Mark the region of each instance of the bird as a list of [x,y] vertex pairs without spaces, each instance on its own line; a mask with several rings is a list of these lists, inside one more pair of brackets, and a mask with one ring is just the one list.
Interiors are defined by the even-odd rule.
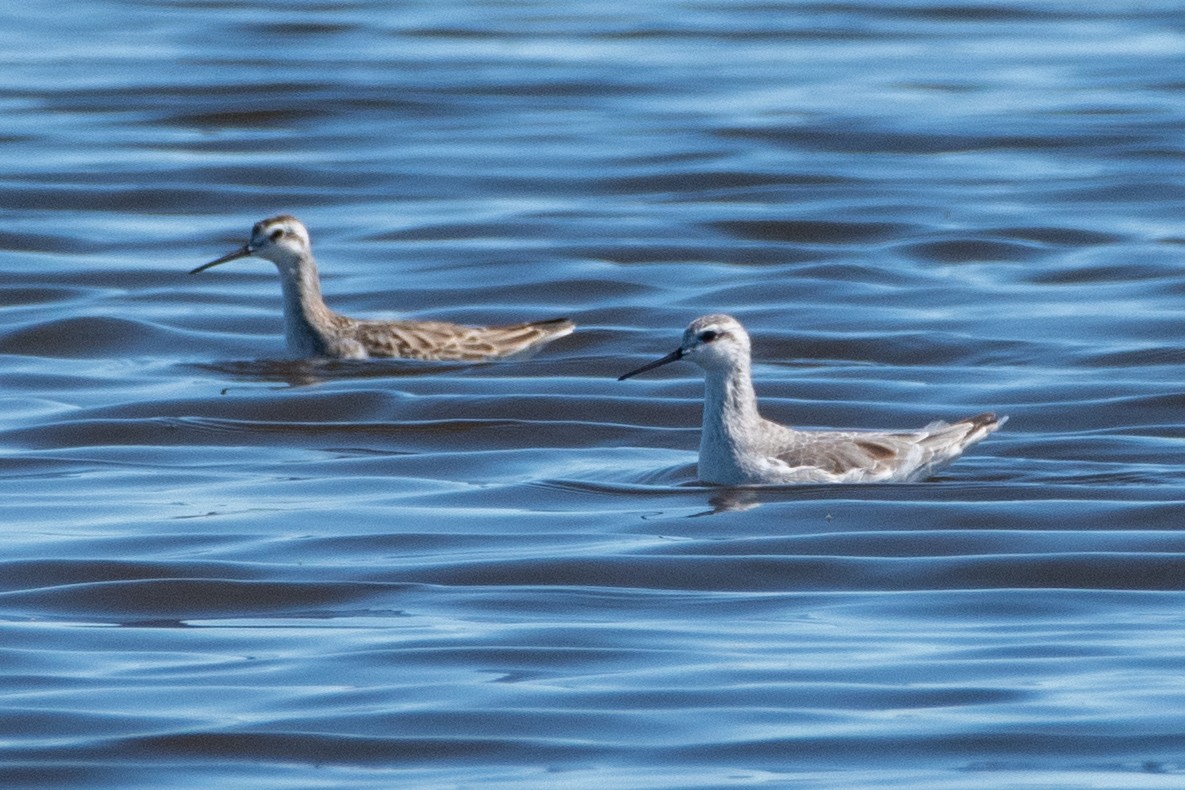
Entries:
[[894,431],[798,430],[761,417],[751,377],[751,341],[740,321],[723,313],[698,317],[685,329],[680,346],[672,353],[618,377],[620,381],[678,360],[688,360],[702,367],[705,375],[705,401],[697,473],[703,483],[728,486],[813,483],[913,482],[924,479],[958,458],[965,449],[998,429],[1008,418],[985,413],[948,423],[937,420],[918,430]]
[[430,321],[356,319],[333,311],[325,304],[308,229],[294,216],[283,214],[255,222],[249,239],[241,248],[189,271],[193,275],[222,264],[253,255],[275,263],[281,279],[287,348],[292,356],[342,359],[395,358],[436,361],[483,361],[530,353],[548,342],[572,333],[576,324],[564,318],[489,327]]

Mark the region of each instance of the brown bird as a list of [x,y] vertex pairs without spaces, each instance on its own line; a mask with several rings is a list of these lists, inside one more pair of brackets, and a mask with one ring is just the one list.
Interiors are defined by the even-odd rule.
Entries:
[[483,327],[430,321],[361,320],[342,315],[330,309],[323,301],[319,277],[307,229],[300,221],[290,215],[281,215],[257,222],[253,227],[250,240],[238,250],[191,270],[190,274],[196,274],[212,267],[248,256],[261,257],[274,263],[280,274],[284,301],[285,333],[289,351],[293,356],[356,359],[375,357],[444,361],[479,361],[503,358],[532,351],[553,340],[571,333],[576,326],[569,319],[563,318],[501,326]]

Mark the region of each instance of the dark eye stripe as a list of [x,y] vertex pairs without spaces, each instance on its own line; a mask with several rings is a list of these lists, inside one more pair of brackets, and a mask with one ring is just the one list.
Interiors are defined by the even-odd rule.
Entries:
[[699,337],[702,342],[712,342],[718,338],[721,333],[715,330],[706,330],[700,333]]

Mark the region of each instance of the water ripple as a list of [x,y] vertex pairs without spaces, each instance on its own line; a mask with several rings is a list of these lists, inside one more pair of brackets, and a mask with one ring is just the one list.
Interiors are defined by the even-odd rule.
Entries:
[[[0,359],[5,387],[0,436],[4,529],[0,531],[0,766],[6,788],[170,787],[535,788],[794,786],[827,788],[1178,787],[1182,771],[1182,408],[1182,39],[1178,3],[724,3],[478,4],[117,2],[47,6],[36,0],[6,10],[0,175]],[[909,485],[711,488],[694,479],[703,382],[690,364],[617,383],[618,374],[671,351],[691,317],[733,311],[752,330],[758,395],[769,418],[806,427],[908,427],[992,409],[1011,421],[934,480]],[[311,227],[328,304],[349,315],[492,323],[570,315],[580,329],[531,359],[487,365],[285,360],[277,273],[258,259],[196,278],[185,272],[242,242],[253,221],[285,211]]]

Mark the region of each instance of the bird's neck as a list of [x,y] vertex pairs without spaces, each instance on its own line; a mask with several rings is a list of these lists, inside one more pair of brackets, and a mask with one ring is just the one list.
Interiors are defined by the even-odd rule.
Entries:
[[710,446],[727,447],[734,450],[749,443],[758,431],[761,422],[749,365],[747,361],[725,369],[707,371],[705,379],[705,399],[701,448]]
[[310,255],[297,260],[294,265],[279,266],[284,302],[285,332],[289,350],[295,355],[304,356],[324,353],[324,338],[334,313],[324,304],[317,268],[314,260]]

